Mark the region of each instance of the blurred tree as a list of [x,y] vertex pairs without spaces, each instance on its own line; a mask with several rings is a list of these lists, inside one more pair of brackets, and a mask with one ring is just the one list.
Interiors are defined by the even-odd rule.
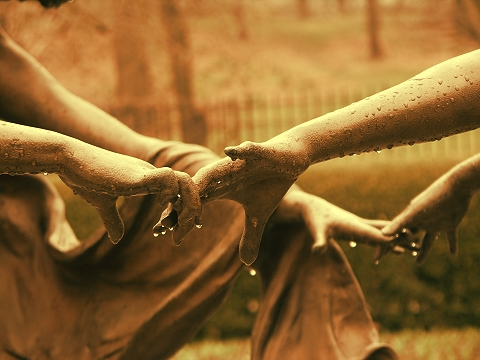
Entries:
[[237,22],[239,31],[239,38],[242,40],[247,40],[248,38],[248,34],[246,24],[246,14],[244,5],[242,0],[238,0],[234,3],[233,12],[234,16]]
[[[145,40],[143,36],[146,32],[139,31],[139,24],[132,25],[131,18],[142,18],[142,14],[137,13],[141,11],[145,11],[146,6],[141,6],[136,2],[125,0],[119,0],[114,5],[114,9],[116,10],[114,38],[113,38],[118,74],[117,94],[122,101],[129,100],[133,100],[147,97],[152,94],[153,86],[151,71],[147,58],[145,47]],[[139,0],[144,2],[146,0]]]
[[300,18],[304,19],[310,16],[310,11],[308,3],[308,0],[297,0],[297,3],[298,13],[300,17]]
[[454,21],[458,29],[462,31],[478,42],[480,42],[480,0],[454,0],[454,11],[452,12],[454,17]]
[[367,0],[366,6],[367,14],[367,26],[369,38],[369,43],[370,55],[373,59],[377,59],[382,57],[383,53],[382,47],[380,41],[380,37],[379,33],[380,29],[379,10],[378,0]]
[[173,86],[177,101],[181,118],[183,141],[187,143],[194,143],[206,145],[206,130],[205,116],[197,107],[195,103],[192,81],[192,54],[190,46],[189,31],[180,8],[180,3],[176,0],[161,0],[161,14],[166,33],[168,52],[173,78]]

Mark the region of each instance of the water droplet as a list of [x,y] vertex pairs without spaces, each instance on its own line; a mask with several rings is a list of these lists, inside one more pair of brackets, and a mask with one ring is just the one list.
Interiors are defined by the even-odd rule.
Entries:
[[418,253],[417,251],[413,251],[412,254],[413,257],[415,257],[419,254]]
[[415,101],[416,99],[415,95],[414,97],[413,95],[410,99],[411,101]]
[[154,237],[158,237],[159,235],[159,233],[158,232],[154,232],[153,235]]
[[439,79],[438,82],[439,85],[442,85],[443,81],[442,79]]
[[217,184],[221,184],[221,183],[220,179],[218,182],[217,180]]
[[168,229],[169,231],[173,231],[174,229],[174,227],[169,227]]
[[351,241],[350,240],[349,245],[351,248],[355,248],[357,245],[358,244],[354,241]]
[[467,76],[463,77],[466,79],[464,80],[468,82],[469,81],[469,77]]
[[408,103],[404,103],[404,107],[407,108],[408,108]]
[[377,110],[380,111],[381,111],[382,107],[380,104],[378,107],[377,105]]
[[447,94],[447,92],[443,92],[443,95],[446,96]]
[[168,232],[167,231],[164,227],[161,232],[162,235],[164,235]]
[[412,242],[411,245],[412,248],[416,248],[417,244],[414,242]]
[[453,75],[455,76],[453,77],[458,78],[458,75],[456,74]]
[[455,87],[456,92],[457,91],[459,91],[459,87],[457,84]]
[[202,229],[202,224],[196,224],[196,226],[195,224],[196,228],[200,229],[201,227]]
[[253,227],[257,227],[258,223],[258,219],[255,217],[254,216],[251,220]]
[[453,102],[455,101],[454,98],[450,98],[450,102],[454,103]]
[[355,114],[356,110],[354,110],[352,111],[351,112],[352,115]]
[[378,265],[379,264],[379,260],[376,260],[375,263],[375,265]]
[[393,118],[394,116],[394,114],[390,113],[389,116],[389,118]]
[[177,194],[177,198],[181,198],[181,195],[179,194]]
[[369,113],[367,112],[365,112],[365,117],[368,118],[369,117]]
[[404,234],[407,233],[408,230],[405,228],[404,228],[400,231]]
[[249,273],[251,276],[255,276],[256,275],[256,271],[254,269],[250,269],[249,272]]
[[46,176],[48,175],[48,172],[43,172],[43,175]]

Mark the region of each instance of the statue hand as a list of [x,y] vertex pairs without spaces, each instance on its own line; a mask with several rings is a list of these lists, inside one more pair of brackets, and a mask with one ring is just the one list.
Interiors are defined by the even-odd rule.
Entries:
[[129,196],[153,194],[158,194],[158,199],[160,206],[164,206],[169,202],[175,202],[178,196],[182,197],[183,206],[181,215],[184,220],[200,218],[201,206],[198,190],[189,176],[185,173],[174,171],[169,168],[157,168],[147,162],[127,156],[111,152],[95,147],[85,160],[80,154],[75,154],[75,163],[65,167],[64,171],[60,172],[60,178],[76,193],[89,203],[94,206],[102,219],[112,242],[116,243],[123,237],[124,227],[116,206],[116,201],[119,196]]
[[472,194],[466,191],[462,191],[462,186],[457,186],[451,178],[446,177],[442,177],[411,201],[409,205],[386,226],[381,231],[386,235],[392,235],[400,233],[404,229],[408,229],[414,232],[424,230],[423,240],[417,261],[420,264],[425,261],[434,242],[438,238],[438,234],[444,232],[448,240],[451,254],[456,254],[458,245],[457,229],[468,209],[469,204]]
[[[284,195],[295,181],[298,172],[293,173],[282,170],[285,165],[278,172],[274,165],[267,166],[268,160],[239,159],[234,161],[228,158],[224,158],[199,170],[192,179],[198,188],[202,204],[218,199],[228,199],[233,200],[241,204],[245,211],[245,225],[240,244],[240,258],[247,265],[253,264],[257,256],[263,231],[267,221],[280,202]],[[167,228],[174,229],[173,239],[176,244],[180,243],[182,239],[194,225],[192,221],[186,226],[177,228],[177,212],[183,208],[182,202],[173,204],[163,213],[161,222],[155,227],[154,231],[164,233]]]
[[283,200],[271,219],[283,222],[293,220],[299,220],[305,223],[314,240],[312,247],[312,251],[325,251],[330,239],[350,241],[353,246],[357,244],[366,244],[375,248],[374,260],[378,262],[382,257],[391,252],[398,253],[403,253],[405,248],[411,250],[413,242],[410,233],[404,233],[398,237],[384,235],[381,230],[389,221],[370,220],[359,217],[328,202],[321,198],[304,192],[293,186]]

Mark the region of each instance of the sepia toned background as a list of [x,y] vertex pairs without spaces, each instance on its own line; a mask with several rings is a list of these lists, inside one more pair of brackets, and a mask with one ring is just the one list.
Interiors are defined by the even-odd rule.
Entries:
[[[0,22],[10,36],[44,65],[65,87],[115,116],[139,132],[164,139],[200,143],[221,155],[224,147],[246,140],[263,141],[291,127],[404,81],[436,63],[478,48],[480,43],[480,0],[271,0],[76,0],[57,9],[44,10],[37,2],[0,1]],[[417,330],[480,328],[480,205],[475,197],[471,209],[460,229],[459,255],[449,256],[445,239],[440,238],[426,264],[418,268],[410,255],[386,257],[377,267],[373,263],[373,251],[367,248],[343,246],[363,289],[373,317],[383,333]],[[480,151],[480,132],[475,131],[434,142],[339,159],[313,166],[298,180],[301,187],[363,217],[391,219],[406,206],[411,199],[454,164]],[[261,300],[257,277],[250,276],[246,269],[228,301],[203,329],[198,339],[222,339],[248,336]],[[85,237],[100,223],[91,209],[53,178],[67,202],[67,214],[79,237]],[[469,331],[460,335],[458,342],[480,343],[480,333]],[[473,346],[458,359],[480,357],[480,348]],[[444,352],[445,359],[455,358]]]

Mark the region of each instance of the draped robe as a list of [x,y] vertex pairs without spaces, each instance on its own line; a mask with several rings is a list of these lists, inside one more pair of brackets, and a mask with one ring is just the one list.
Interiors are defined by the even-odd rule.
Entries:
[[[171,356],[194,337],[203,324],[227,297],[243,265],[239,260],[238,245],[244,222],[244,212],[239,204],[226,200],[214,201],[203,207],[203,227],[191,231],[180,246],[175,246],[167,238],[153,236],[152,227],[158,219],[160,209],[154,195],[127,198],[120,209],[126,228],[124,237],[116,246],[111,243],[104,229],[100,229],[87,240],[79,242],[65,218],[63,201],[53,186],[40,175],[15,176],[1,175],[0,184],[0,359],[163,359]],[[338,245],[332,241],[325,253],[311,252],[312,239],[304,224],[284,224],[271,220],[265,233],[258,258],[253,265],[261,277],[263,294],[261,304],[252,334],[252,359],[395,359],[397,354],[388,346],[380,343],[361,290],[345,257]],[[150,160],[157,167],[166,166],[193,174],[203,166],[218,158],[203,147],[166,141]]]

